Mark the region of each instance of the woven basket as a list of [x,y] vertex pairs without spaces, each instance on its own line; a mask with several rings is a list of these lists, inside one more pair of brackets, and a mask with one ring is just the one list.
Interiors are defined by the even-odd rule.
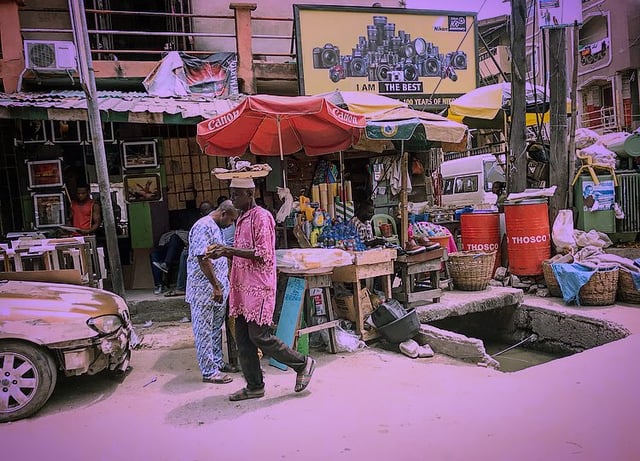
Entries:
[[563,297],[562,292],[556,277],[549,260],[542,261],[542,268],[544,279],[548,289],[551,296],[556,297]]
[[466,291],[473,291],[484,290],[492,276],[493,269],[495,262],[495,251],[487,253],[480,251],[463,251],[450,253],[446,264],[455,288]]
[[579,300],[581,305],[590,306],[601,306],[614,304],[618,285],[619,271],[618,267],[606,270],[599,270],[594,273],[586,284],[579,290]]
[[618,287],[618,297],[620,301],[636,304],[640,304],[640,290],[636,289],[631,275],[628,271],[624,270],[619,270]]

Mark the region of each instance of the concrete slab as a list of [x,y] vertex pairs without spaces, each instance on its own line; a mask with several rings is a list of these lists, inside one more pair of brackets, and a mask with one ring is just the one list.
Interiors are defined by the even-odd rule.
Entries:
[[452,316],[458,316],[476,312],[481,312],[508,306],[515,306],[521,304],[524,298],[523,290],[506,287],[487,287],[487,289],[480,291],[445,291],[439,303],[427,304],[416,308],[419,319],[421,323],[428,323],[436,320],[440,320]]

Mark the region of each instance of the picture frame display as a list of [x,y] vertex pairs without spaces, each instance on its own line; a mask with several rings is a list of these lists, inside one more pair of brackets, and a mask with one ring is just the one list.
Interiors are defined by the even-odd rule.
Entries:
[[156,146],[156,142],[152,140],[149,141],[122,142],[123,154],[123,166],[125,169],[140,168],[149,168],[158,166],[158,162]]
[[162,194],[160,177],[160,173],[151,173],[149,174],[125,175],[123,180],[124,184],[125,200],[128,203],[143,202],[158,201],[162,200]]
[[22,120],[19,124],[21,139],[22,143],[27,144],[45,143],[47,140],[47,122],[44,120]]
[[63,185],[62,163],[60,159],[54,159],[56,160],[33,161],[27,162],[28,175],[30,188],[39,188],[58,187]]
[[65,224],[65,205],[63,193],[51,193],[49,194],[33,194],[35,222],[35,227],[38,228],[57,227]]
[[[114,142],[115,138],[114,127],[112,122],[102,122],[103,134],[103,142]],[[86,137],[87,142],[91,142],[92,140],[91,132],[88,123],[85,123]]]
[[78,143],[81,141],[80,122],[71,120],[67,121],[65,120],[51,120],[51,134],[52,132],[51,140],[55,143]]

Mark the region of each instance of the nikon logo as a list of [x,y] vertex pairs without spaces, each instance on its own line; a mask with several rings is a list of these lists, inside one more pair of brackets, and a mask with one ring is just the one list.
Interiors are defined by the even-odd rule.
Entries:
[[208,130],[216,130],[225,126],[231,123],[238,118],[240,114],[240,110],[235,110],[229,113],[224,114],[216,118],[211,120],[208,125]]
[[336,107],[337,108],[333,108],[333,115],[338,119],[344,122],[356,126],[361,126],[360,118],[357,116],[342,110]]

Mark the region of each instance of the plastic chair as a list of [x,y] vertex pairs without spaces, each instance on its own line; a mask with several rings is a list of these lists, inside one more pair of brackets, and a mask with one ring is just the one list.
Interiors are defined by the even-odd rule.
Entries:
[[[385,214],[377,214],[372,217],[371,222],[375,237],[383,237],[388,242],[393,243],[399,245],[399,241],[398,236],[396,223],[394,218],[389,215]],[[390,224],[392,228],[393,234],[391,237],[384,237],[380,228],[380,224]]]
[[597,169],[607,171],[612,177],[614,182],[614,186],[618,186],[617,178],[614,169],[610,166],[598,163],[594,163],[592,156],[588,155],[581,155],[576,152],[576,156],[580,159],[581,165],[576,172],[576,173],[571,184],[572,187],[577,181],[579,176],[584,172],[588,172],[596,186],[600,183],[595,170]]

